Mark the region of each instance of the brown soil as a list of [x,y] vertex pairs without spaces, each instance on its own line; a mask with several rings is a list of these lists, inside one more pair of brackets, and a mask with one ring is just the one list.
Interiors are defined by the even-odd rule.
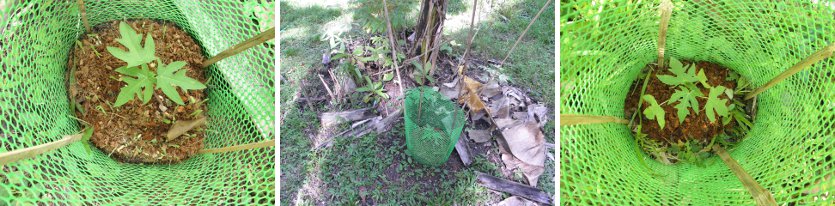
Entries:
[[[692,112],[685,119],[680,125],[676,113],[675,104],[667,104],[660,105],[666,111],[666,125],[662,130],[655,120],[649,120],[639,113],[639,118],[643,118],[643,122],[642,133],[647,134],[651,138],[663,142],[671,143],[682,142],[692,139],[709,142],[715,136],[722,133],[726,128],[729,129],[734,127],[736,123],[732,121],[727,125],[723,126],[719,117],[715,122],[711,123],[708,119],[705,111],[700,111],[695,117]],[[717,64],[706,62],[698,62],[696,66],[698,70],[704,70],[708,79],[708,83],[713,86],[721,85],[730,89],[734,89],[737,84],[733,81],[726,81],[729,70]],[[672,87],[663,83],[656,77],[657,73],[653,73],[647,86],[645,94],[653,95],[659,103],[668,100],[675,91],[675,87]],[[640,90],[643,83],[643,78],[633,84],[627,97],[625,106],[626,116],[629,119],[635,111],[640,97]],[[701,110],[706,102],[706,98],[697,98]],[[666,68],[662,69],[657,69],[653,70],[662,74],[671,74]],[[700,85],[698,85],[705,97],[709,94],[709,90]],[[639,112],[647,108],[649,104],[644,102]],[[681,61],[686,66],[693,63],[689,61]],[[733,103],[729,100],[729,104]]]
[[[105,49],[109,46],[126,49],[115,40],[120,37],[118,29],[119,21],[102,23],[94,28],[93,34],[83,35],[80,40],[81,48],[77,45],[73,49],[68,64],[70,71],[74,71],[75,84],[69,86],[71,97],[83,107],[83,111],[75,110],[78,118],[93,125],[95,130],[91,140],[94,145],[119,161],[133,163],[175,163],[194,155],[203,147],[204,125],[170,141],[166,141],[165,135],[173,122],[197,119],[192,113],[198,110],[206,111],[205,104],[199,103],[206,98],[202,90],[178,91],[186,105],[180,106],[168,99],[160,90],[156,89],[152,100],[146,104],[135,98],[126,104],[116,108],[112,107],[121,88],[126,84],[118,80],[121,75],[115,69],[126,64],[113,56]],[[147,20],[127,21],[142,36],[150,32],[156,46],[156,56],[166,63],[177,61],[186,61],[187,76],[194,78],[205,83],[206,79],[200,66],[205,59],[200,48],[189,35],[172,24]],[[151,71],[156,71],[156,61],[149,64]]]

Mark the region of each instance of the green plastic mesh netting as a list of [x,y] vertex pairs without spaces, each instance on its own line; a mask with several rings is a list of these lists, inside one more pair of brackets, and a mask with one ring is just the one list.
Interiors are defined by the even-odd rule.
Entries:
[[438,92],[426,87],[413,88],[406,93],[404,116],[405,122],[407,153],[420,163],[432,166],[438,166],[444,164],[448,159],[463,129],[465,123],[465,114],[449,100],[446,99]]
[[[275,149],[271,147],[232,152],[198,155],[181,163],[169,165],[144,165],[119,163],[97,149],[89,156],[81,143],[74,143],[35,157],[0,166],[0,205],[106,205],[119,204],[142,205],[217,205],[234,204],[239,205],[270,204],[274,203],[274,164]],[[0,153],[55,141],[66,135],[78,133],[82,126],[72,117],[65,83],[65,72],[68,55],[75,42],[85,31],[76,1],[0,1],[0,103]],[[234,56],[222,60],[207,68],[206,74],[211,80],[205,90],[209,99],[206,114],[208,118],[205,148],[216,148],[263,141],[275,138],[274,127],[274,51],[271,43],[256,46]],[[273,20],[259,17],[247,5],[254,5],[239,0],[177,1],[99,1],[85,0],[86,14],[91,26],[108,21],[128,19],[153,19],[173,22],[191,35],[200,44],[204,54],[210,57],[267,29],[261,23]],[[263,11],[274,11],[271,7]]]
[[[835,161],[832,157],[835,153],[835,72],[835,58],[827,58],[788,78],[757,96],[757,110],[754,126],[745,139],[728,152],[757,182],[770,192],[779,204],[792,203],[819,205],[835,203]],[[728,167],[717,157],[708,158],[704,167],[688,164],[665,165],[650,158],[639,149],[628,126],[621,124],[605,123],[560,127],[560,152],[560,196],[563,204],[666,205],[752,205],[756,202]],[[753,81],[755,86],[761,86],[783,71],[835,40],[835,4],[823,1],[730,1],[675,1],[667,35],[666,56],[690,60],[715,62],[733,70]],[[581,1],[561,4],[560,73],[560,114],[604,115],[624,118],[624,102],[630,87],[642,68],[656,60],[660,17],[658,1]]]

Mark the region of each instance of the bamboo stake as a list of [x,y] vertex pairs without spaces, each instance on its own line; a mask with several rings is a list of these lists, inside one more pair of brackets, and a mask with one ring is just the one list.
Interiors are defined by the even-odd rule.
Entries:
[[273,27],[257,35],[238,44],[233,46],[218,54],[203,62],[201,67],[204,68],[208,67],[208,66],[228,57],[235,55],[241,52],[254,46],[259,45],[271,39],[275,38],[275,27]]
[[200,154],[207,154],[216,153],[231,152],[245,150],[249,149],[253,149],[269,147],[275,147],[275,139],[270,139],[272,140],[261,141],[263,142],[252,143],[232,146],[219,148],[207,149],[203,149],[198,152]]
[[398,66],[396,51],[397,49],[393,34],[393,30],[390,21],[387,7],[387,3],[386,0],[383,0],[384,6],[384,11],[385,13],[389,40],[392,53],[392,58],[393,66],[395,70],[398,81],[398,84],[400,91],[401,94],[405,94],[405,91],[403,89],[402,85],[402,81],[399,70],[399,64]]
[[[466,66],[466,61],[467,63],[466,57],[470,49],[474,34],[473,31],[474,26],[478,0],[474,0],[473,5],[473,11],[471,19],[471,23],[469,32],[468,37],[468,43],[462,58],[458,66],[458,71],[459,79],[457,83],[459,87],[457,99],[460,101],[461,94],[463,89],[464,85],[462,85],[462,81],[466,78],[465,74]],[[455,112],[454,116],[453,121],[454,119],[453,129],[457,127],[457,117],[459,112]],[[462,107],[462,113],[463,111],[463,105]],[[467,114],[462,114],[465,115]]]
[[657,63],[660,69],[664,67],[664,58],[666,42],[666,36],[673,6],[670,0],[662,0],[660,7],[661,14],[661,18],[659,28],[659,33],[657,49],[658,51],[658,56]]
[[541,8],[522,33],[517,39],[514,44],[509,51],[502,61],[500,62],[499,66],[504,65],[504,63],[512,53],[520,41],[525,35],[532,25],[539,17],[548,5],[550,5],[551,1],[552,0],[548,0],[545,5]]
[[60,148],[74,142],[81,140],[83,135],[81,134],[76,134],[72,135],[65,135],[62,139],[47,143],[31,147],[25,148],[3,153],[0,153],[0,165],[5,165],[19,160],[33,157],[46,152]]
[[737,177],[741,181],[743,185],[749,192],[752,196],[758,205],[762,206],[765,205],[777,205],[776,202],[771,193],[760,185],[732,158],[729,155],[722,147],[718,145],[714,145],[713,148],[723,161]]
[[78,6],[79,4],[79,9],[81,16],[81,18],[85,28],[86,28],[87,33],[91,33],[92,31],[87,18],[86,15],[86,11],[83,0],[77,0]]
[[[470,50],[474,35],[474,29],[475,19],[477,8],[477,4],[478,0],[475,0],[473,4],[473,12],[471,17],[471,21],[470,28],[468,33],[467,46],[463,55],[462,56],[461,60],[462,64],[466,63],[466,58]],[[524,36],[524,31],[523,34]],[[460,95],[460,90],[459,93]]]
[[765,90],[771,87],[802,70],[820,61],[833,55],[833,52],[835,52],[835,43],[832,43],[827,46],[809,56],[800,62],[794,65],[785,71],[778,75],[762,86],[745,96],[745,100],[748,100],[763,92]]
[[583,115],[581,114],[561,114],[559,118],[560,118],[560,126],[566,126],[577,125],[590,124],[609,123],[628,124],[629,121],[621,118],[610,116]]

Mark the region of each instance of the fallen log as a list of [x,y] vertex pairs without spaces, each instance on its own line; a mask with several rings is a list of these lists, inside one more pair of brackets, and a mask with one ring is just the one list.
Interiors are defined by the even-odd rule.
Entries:
[[550,205],[552,201],[549,195],[541,190],[537,188],[532,187],[486,174],[480,172],[476,172],[477,176],[477,183],[492,190],[504,192],[527,199],[537,202]]

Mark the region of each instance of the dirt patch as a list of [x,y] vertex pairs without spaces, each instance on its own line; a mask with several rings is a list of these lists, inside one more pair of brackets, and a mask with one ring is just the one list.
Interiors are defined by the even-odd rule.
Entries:
[[[651,138],[661,142],[674,143],[679,141],[684,142],[691,139],[710,142],[711,138],[722,133],[726,129],[734,128],[736,124],[733,120],[728,124],[723,126],[721,121],[711,122],[708,120],[706,111],[702,111],[695,115],[691,114],[687,116],[683,122],[679,123],[674,104],[669,103],[660,106],[665,110],[666,125],[662,130],[655,120],[650,120],[639,114],[639,118],[643,118],[643,122],[651,122],[648,124],[643,124],[642,133],[647,134]],[[706,62],[697,62],[696,67],[700,70],[704,70],[708,83],[714,86],[721,85],[732,90],[736,88],[736,82],[726,80],[729,74],[729,70],[717,64]],[[676,88],[665,84],[655,76],[660,75],[671,74],[669,70],[656,68],[650,79],[646,89],[645,94],[653,95],[659,102],[667,101],[676,90]],[[641,95],[640,91],[643,81],[635,81],[630,89],[631,93],[627,97],[625,107],[626,117],[631,117],[636,110],[636,106]],[[702,86],[697,86],[706,97],[709,93],[709,89]],[[706,98],[697,98],[700,108],[704,106],[707,100]],[[650,106],[647,102],[644,102],[639,112]],[[693,63],[689,61],[681,61],[686,66]]]
[[[115,40],[121,36],[118,30],[119,20],[96,25],[92,34],[83,35],[73,48],[67,64],[75,80],[74,84],[69,85],[71,98],[75,100],[81,109],[76,109],[76,116],[92,125],[95,130],[90,140],[97,147],[118,160],[131,163],[175,163],[194,155],[203,147],[205,125],[199,127],[171,141],[166,141],[165,135],[173,122],[196,119],[203,115],[197,110],[206,111],[205,104],[201,103],[206,98],[202,90],[177,91],[186,105],[178,105],[167,98],[159,89],[155,89],[152,100],[144,105],[139,99],[134,99],[119,107],[113,107],[119,91],[126,84],[119,80],[121,74],[114,70],[126,64],[106,51],[108,47],[126,48]],[[167,64],[176,61],[184,61],[188,64],[182,68],[188,71],[186,75],[205,83],[206,79],[200,65],[205,59],[198,44],[185,32],[172,24],[146,20],[126,21],[135,30],[142,35],[151,34],[156,46],[155,55]],[[149,64],[150,70],[155,72],[157,66],[155,61]]]

